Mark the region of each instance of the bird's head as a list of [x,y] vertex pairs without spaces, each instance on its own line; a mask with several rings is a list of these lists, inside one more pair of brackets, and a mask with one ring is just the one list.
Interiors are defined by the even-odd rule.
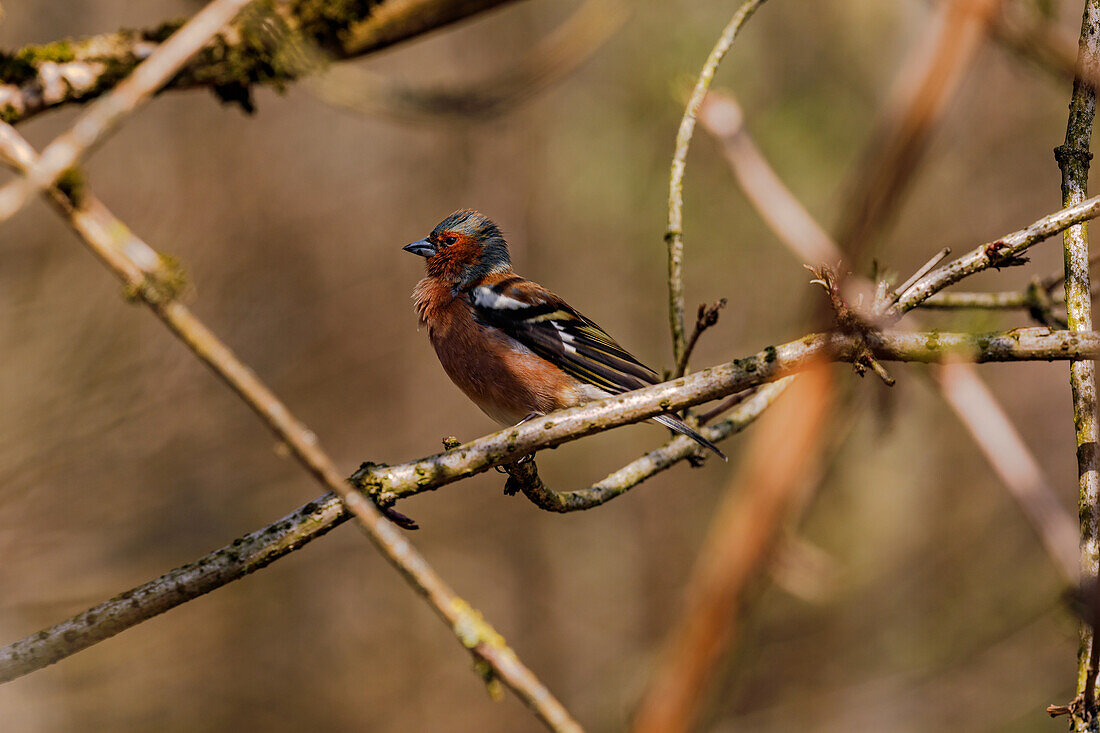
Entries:
[[428,277],[437,277],[458,286],[475,281],[492,272],[510,270],[510,260],[506,243],[498,227],[488,218],[474,210],[461,210],[453,213],[440,222],[426,238],[407,244],[403,250],[427,258],[426,266]]

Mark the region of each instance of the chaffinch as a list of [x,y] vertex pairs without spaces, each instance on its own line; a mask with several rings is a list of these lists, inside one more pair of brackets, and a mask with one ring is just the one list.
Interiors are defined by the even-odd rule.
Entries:
[[[426,258],[426,277],[417,284],[413,296],[420,323],[427,327],[429,338],[447,375],[483,412],[503,425],[513,425],[535,416],[658,383],[658,375],[631,355],[600,327],[542,286],[518,276],[512,269],[506,242],[496,224],[474,210],[460,210],[447,217],[425,238],[404,246],[404,250]],[[690,438],[726,459],[721,450],[673,414],[662,414],[651,419]]]

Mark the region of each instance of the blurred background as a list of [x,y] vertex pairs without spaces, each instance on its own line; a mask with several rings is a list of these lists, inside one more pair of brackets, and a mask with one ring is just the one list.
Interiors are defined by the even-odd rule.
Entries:
[[[339,110],[299,83],[282,94],[259,88],[252,117],[202,91],[166,93],[135,115],[87,162],[89,184],[145,241],[183,261],[195,310],[311,426],[348,474],[363,460],[398,462],[436,452],[444,435],[474,438],[496,428],[446,380],[408,299],[424,262],[399,250],[456,208],[476,207],[496,220],[509,237],[516,269],[559,293],[651,365],[670,367],[664,231],[669,160],[686,93],[735,4],[715,0],[635,2],[624,25],[573,73],[489,119],[419,118]],[[774,571],[706,696],[699,725],[703,730],[1062,730],[1043,708],[1072,699],[1078,626],[1062,601],[1059,576],[1022,514],[931,383],[925,367],[894,365],[895,388],[837,367],[851,426],[794,532],[816,560],[812,572]],[[0,644],[14,641],[277,519],[322,492],[293,462],[279,457],[268,431],[148,313],[123,301],[119,286],[43,203],[34,201],[3,228],[0,309]],[[277,564],[0,689],[0,720],[11,731],[228,731],[232,730],[527,731],[539,725],[512,695],[494,703],[452,635],[354,528],[346,525]],[[411,537],[462,596],[482,611],[585,726],[597,732],[625,729],[667,632],[679,617],[683,587],[714,511],[737,468],[742,435],[724,444],[730,464],[680,465],[594,511],[554,516],[502,491],[504,476],[491,472],[400,504],[423,527]],[[935,4],[919,0],[770,2],[749,22],[714,83],[736,92],[755,140],[787,184],[826,228],[835,228],[843,199],[903,60],[928,31]],[[906,275],[944,245],[962,252],[1060,208],[1059,175],[1051,150],[1064,138],[1068,82],[987,41],[948,106],[895,220],[874,242],[873,257]],[[823,295],[746,202],[713,140],[700,130],[689,156],[685,192],[687,310],[725,296],[730,304],[695,352],[699,369],[812,331]],[[528,0],[353,63],[385,78],[426,87],[473,83],[510,67],[579,5]],[[980,368],[1075,517],[1076,465],[1066,364],[1037,363]],[[183,1],[5,4],[0,43],[5,48],[156,24],[199,7]],[[558,490],[587,486],[666,438],[656,426],[630,426],[540,455],[541,475]],[[1054,239],[1032,251],[1031,265],[975,277],[966,288],[1011,289],[1062,267]],[[944,330],[1029,326],[1023,314],[946,313],[931,319]],[[37,117],[19,128],[39,148],[67,127],[81,110],[75,107]],[[1054,22],[1075,35],[1081,2],[1053,3]]]

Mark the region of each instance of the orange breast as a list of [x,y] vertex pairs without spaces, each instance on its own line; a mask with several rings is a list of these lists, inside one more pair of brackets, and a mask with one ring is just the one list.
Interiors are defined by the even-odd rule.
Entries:
[[453,298],[448,288],[426,279],[418,285],[415,296],[420,321],[427,326],[430,340],[443,367],[450,378],[482,411],[501,424],[514,424],[533,412],[545,413],[582,402],[581,391],[573,378],[494,328],[479,325],[475,320],[471,306],[463,300]]

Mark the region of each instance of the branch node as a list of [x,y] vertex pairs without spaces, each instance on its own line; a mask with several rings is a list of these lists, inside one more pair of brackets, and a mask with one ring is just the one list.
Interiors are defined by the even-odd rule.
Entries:
[[821,285],[830,299],[830,304],[834,312],[838,332],[855,337],[857,345],[850,358],[854,370],[861,378],[869,368],[888,386],[893,386],[896,382],[879,361],[875,358],[872,350],[868,344],[868,339],[877,329],[848,304],[840,292],[836,270],[826,265],[815,267],[805,266],[815,276],[811,283]]
[[1002,240],[998,240],[988,244],[984,248],[983,253],[989,261],[990,265],[999,271],[1003,268],[1023,265],[1029,262],[1029,258],[1021,254],[1015,254],[1005,250],[1010,250],[1010,246]]

